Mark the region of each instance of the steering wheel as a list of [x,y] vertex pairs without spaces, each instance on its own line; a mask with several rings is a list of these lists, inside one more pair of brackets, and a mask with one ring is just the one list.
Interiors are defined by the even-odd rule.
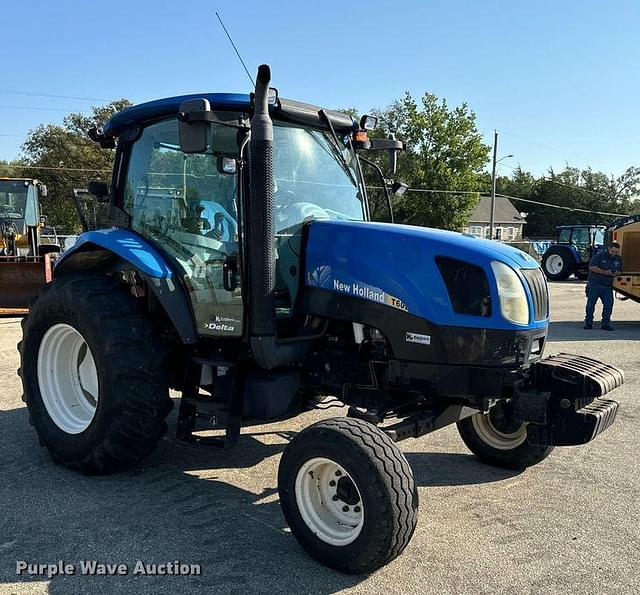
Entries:
[[314,203],[308,202],[297,202],[293,204],[290,207],[298,209],[299,212],[303,221],[309,218],[330,218],[329,213],[325,209],[318,205]]

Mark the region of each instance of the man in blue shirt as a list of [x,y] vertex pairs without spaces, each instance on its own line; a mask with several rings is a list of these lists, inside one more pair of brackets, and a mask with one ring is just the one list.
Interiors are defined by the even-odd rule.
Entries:
[[602,301],[603,306],[602,313],[602,329],[608,331],[614,330],[610,322],[614,299],[613,294],[613,279],[622,270],[622,260],[619,255],[620,245],[616,242],[612,242],[608,249],[597,252],[590,261],[588,279],[586,288],[587,302],[584,329],[592,329],[595,306],[598,299]]

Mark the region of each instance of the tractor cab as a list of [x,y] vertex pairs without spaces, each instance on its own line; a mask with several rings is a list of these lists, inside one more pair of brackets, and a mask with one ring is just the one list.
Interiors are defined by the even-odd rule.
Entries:
[[60,251],[59,245],[42,243],[41,232],[47,219],[40,214],[40,200],[48,195],[46,186],[37,180],[18,178],[0,178],[0,310],[4,312],[23,312],[38,294],[40,286],[47,280],[51,280],[51,255]]

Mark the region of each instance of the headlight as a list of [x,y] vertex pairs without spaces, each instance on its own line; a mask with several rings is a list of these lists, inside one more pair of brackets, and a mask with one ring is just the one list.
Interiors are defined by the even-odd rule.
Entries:
[[525,325],[529,323],[529,306],[524,287],[520,279],[514,270],[508,266],[498,261],[492,261],[491,266],[496,279],[502,315],[508,320],[514,323]]

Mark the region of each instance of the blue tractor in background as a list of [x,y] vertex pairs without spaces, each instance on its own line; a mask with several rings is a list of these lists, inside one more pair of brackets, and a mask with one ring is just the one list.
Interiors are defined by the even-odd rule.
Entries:
[[[537,262],[516,248],[447,231],[371,222],[362,168],[367,164],[364,151],[389,151],[392,165],[403,143],[392,139],[369,139],[370,116],[357,122],[345,114],[282,98],[270,86],[270,69],[260,66],[254,94],[204,94],[169,98],[127,108],[90,135],[107,150],[116,150],[111,184],[92,182],[90,190],[108,219],[99,229],[86,231],[62,257],[23,325],[20,372],[29,413],[40,440],[56,462],[87,474],[110,473],[136,464],[157,447],[173,404],[169,389],[182,392],[176,426],[179,439],[224,448],[236,444],[243,424],[290,418],[313,408],[348,407],[346,416],[322,420],[299,432],[286,447],[279,466],[278,485],[282,510],[294,536],[311,555],[328,566],[350,573],[371,572],[398,556],[408,544],[416,526],[418,497],[412,470],[396,443],[456,423],[466,445],[485,463],[518,470],[543,461],[556,445],[586,444],[613,423],[618,403],[600,397],[623,382],[620,371],[591,359],[563,354],[543,359],[549,317],[547,284]],[[213,426],[224,431],[222,437],[201,434]]]
[[589,263],[594,254],[604,246],[605,225],[563,225],[557,227],[557,240],[544,253],[542,257],[542,269],[549,280],[559,281],[566,280],[573,274],[580,280],[587,280]]

